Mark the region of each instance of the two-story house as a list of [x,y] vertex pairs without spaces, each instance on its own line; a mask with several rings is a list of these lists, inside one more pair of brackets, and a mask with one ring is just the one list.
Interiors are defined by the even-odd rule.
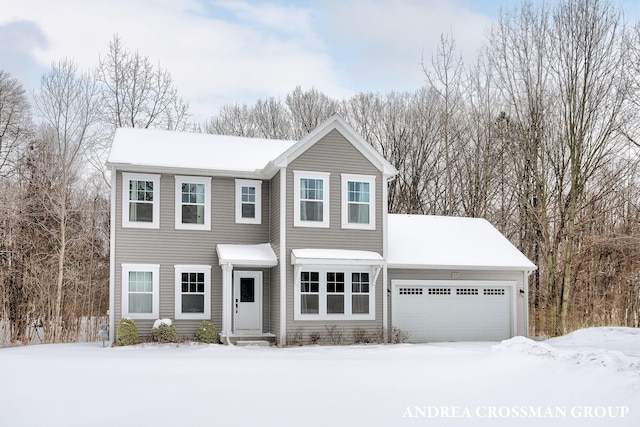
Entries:
[[156,318],[172,318],[179,334],[192,336],[201,320],[210,320],[218,327],[223,343],[244,338],[271,338],[283,346],[294,333],[298,338],[327,333],[327,327],[336,326],[348,342],[354,331],[375,336],[384,328],[398,327],[409,333],[410,341],[501,339],[527,334],[527,276],[536,267],[488,223],[480,219],[387,214],[387,185],[398,171],[339,116],[335,114],[299,142],[141,129],[117,129],[109,157],[112,189],[111,234],[110,328],[113,337],[116,322],[123,317],[134,318],[142,334],[147,334]]

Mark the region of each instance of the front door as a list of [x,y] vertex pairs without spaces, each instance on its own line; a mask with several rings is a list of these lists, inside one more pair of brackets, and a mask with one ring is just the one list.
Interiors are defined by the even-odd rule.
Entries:
[[234,333],[239,335],[258,334],[262,332],[262,272],[256,271],[234,271],[234,293],[233,297],[234,309]]

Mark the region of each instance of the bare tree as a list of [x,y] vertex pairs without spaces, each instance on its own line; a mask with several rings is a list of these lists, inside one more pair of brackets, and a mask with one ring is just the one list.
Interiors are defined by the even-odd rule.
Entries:
[[109,50],[105,58],[101,58],[96,73],[96,78],[102,85],[105,113],[104,121],[114,128],[119,127],[137,127],[146,128],[153,127],[171,130],[185,130],[189,113],[188,103],[178,96],[173,80],[169,72],[159,66],[154,67],[148,57],[142,55],[138,52],[132,52],[124,48],[117,34],[109,44]]
[[12,174],[18,151],[28,138],[31,131],[31,121],[28,102],[24,89],[17,79],[13,78],[6,72],[0,69],[0,176]]
[[46,180],[47,186],[38,193],[43,205],[57,224],[57,231],[50,236],[56,241],[57,259],[56,294],[52,328],[54,342],[59,341],[62,323],[61,315],[63,296],[63,288],[66,276],[67,249],[71,241],[69,230],[72,210],[72,195],[76,183],[82,172],[83,161],[93,139],[92,129],[100,120],[98,85],[89,76],[78,74],[76,65],[67,59],[53,65],[51,72],[42,77],[40,93],[35,97],[35,105],[43,124],[42,132],[40,137],[43,142],[44,158],[50,161],[41,164],[38,171]]

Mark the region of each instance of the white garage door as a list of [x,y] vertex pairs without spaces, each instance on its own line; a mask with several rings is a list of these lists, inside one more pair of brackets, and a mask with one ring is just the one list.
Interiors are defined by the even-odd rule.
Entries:
[[453,283],[444,281],[393,281],[392,312],[392,325],[409,333],[409,342],[464,341],[498,341],[512,337],[513,317],[512,302],[513,284],[502,282],[457,282]]

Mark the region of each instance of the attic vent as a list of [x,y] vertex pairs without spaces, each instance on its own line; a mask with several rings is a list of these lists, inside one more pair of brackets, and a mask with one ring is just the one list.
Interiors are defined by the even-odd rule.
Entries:
[[428,294],[431,295],[450,295],[451,293],[451,289],[449,288],[429,288],[428,290]]
[[460,289],[456,289],[456,295],[477,295],[479,294],[479,290],[476,288],[458,288]]
[[423,293],[423,289],[421,288],[400,288],[399,290],[399,294],[402,295],[422,295]]
[[488,289],[484,289],[484,295],[505,295],[505,289],[503,288],[499,289],[491,288],[486,288]]

